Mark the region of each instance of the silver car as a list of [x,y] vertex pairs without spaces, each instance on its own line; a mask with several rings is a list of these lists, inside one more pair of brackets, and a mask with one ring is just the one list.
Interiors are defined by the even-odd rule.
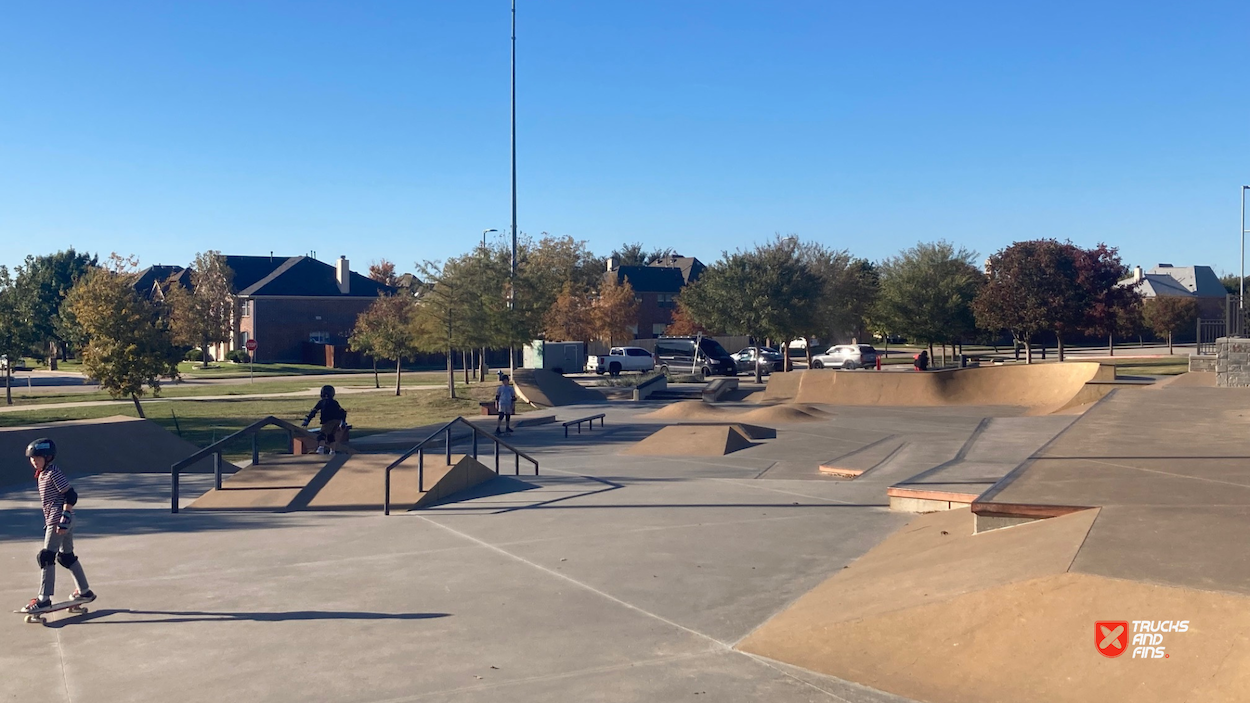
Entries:
[[849,370],[863,368],[875,368],[877,361],[877,352],[872,346],[863,344],[853,345],[833,345],[824,354],[812,356],[811,368],[815,369],[828,368]]

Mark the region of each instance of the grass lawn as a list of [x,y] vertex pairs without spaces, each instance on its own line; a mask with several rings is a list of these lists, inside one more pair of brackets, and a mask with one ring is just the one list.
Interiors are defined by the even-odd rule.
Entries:
[[1117,375],[1122,376],[1147,375],[1175,375],[1188,372],[1188,357],[1162,357],[1155,359],[1130,358],[1120,359],[1113,358],[1107,359],[1098,359],[1100,363],[1116,365]]
[[[198,446],[205,446],[268,415],[299,423],[313,405],[314,398],[278,398],[274,399],[239,399],[181,402],[146,401],[143,406],[148,418]],[[444,422],[461,415],[470,416],[479,414],[478,400],[494,399],[494,385],[476,385],[470,388],[457,387],[458,399],[454,400],[437,391],[416,391],[397,397],[386,392],[344,396],[340,400],[348,415],[353,437]],[[72,408],[43,408],[0,414],[0,428],[37,423],[96,418],[119,415],[137,417],[133,404]],[[286,433],[276,428],[261,433],[261,450],[276,451],[285,447]],[[248,440],[241,440],[237,452],[228,452],[238,458],[251,452]],[[517,410],[522,413],[532,409],[519,403]]]
[[[205,396],[243,395],[296,392],[319,388],[323,383],[316,378],[269,380],[259,378],[254,383],[243,383],[200,385],[163,384],[159,398],[185,398]],[[105,391],[69,393],[27,393],[27,386],[15,384],[12,389],[14,405],[24,405],[114,400]],[[446,386],[446,375],[425,373],[411,374],[404,373],[402,388],[428,388],[434,386]],[[370,376],[348,381],[337,380],[332,384],[338,389],[375,389],[374,379]],[[381,391],[394,388],[394,373],[387,377],[384,373],[380,380]],[[145,396],[143,400],[151,399],[151,396]],[[4,383],[0,382],[0,393]]]

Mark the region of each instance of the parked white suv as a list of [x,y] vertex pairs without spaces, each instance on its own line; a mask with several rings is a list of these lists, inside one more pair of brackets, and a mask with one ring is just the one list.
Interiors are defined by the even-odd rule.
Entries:
[[863,344],[857,345],[837,345],[830,347],[824,354],[812,356],[811,366],[813,369],[830,368],[846,369],[875,368],[877,360],[877,352],[872,346]]
[[653,370],[655,366],[654,358],[651,352],[639,347],[612,347],[607,355],[599,355],[591,357],[587,364],[587,370],[601,375],[607,373],[613,376],[617,376],[623,371],[632,371],[645,372]]

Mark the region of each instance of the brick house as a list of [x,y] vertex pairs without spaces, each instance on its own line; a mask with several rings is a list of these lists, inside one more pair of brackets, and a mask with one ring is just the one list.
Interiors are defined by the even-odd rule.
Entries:
[[614,257],[608,259],[605,279],[614,278],[618,284],[627,280],[635,292],[635,298],[639,303],[638,318],[632,329],[636,338],[647,339],[662,336],[667,326],[671,323],[677,295],[684,286],[696,280],[706,267],[695,258],[671,255],[647,265],[637,266],[620,266]]
[[226,255],[224,259],[234,274],[238,316],[231,348],[241,350],[249,339],[257,339],[256,362],[298,362],[305,359],[305,347],[308,343],[339,346],[346,344],[359,314],[381,295],[394,294],[395,289],[351,271],[347,259],[341,256],[333,266],[307,256],[281,257]]

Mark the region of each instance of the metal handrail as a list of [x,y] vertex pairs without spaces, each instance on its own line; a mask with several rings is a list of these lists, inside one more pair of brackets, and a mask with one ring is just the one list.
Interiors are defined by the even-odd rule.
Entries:
[[478,459],[478,434],[484,435],[495,443],[495,474],[500,475],[500,445],[513,453],[515,462],[515,475],[519,475],[520,461],[523,458],[533,464],[535,477],[539,474],[539,464],[537,460],[496,436],[472,423],[461,416],[446,423],[435,430],[427,437],[386,467],[384,471],[384,515],[390,515],[391,491],[391,471],[416,453],[418,460],[418,492],[424,492],[424,455],[426,446],[443,434],[446,465],[451,465],[451,449],[454,442],[452,430],[457,423],[465,425],[471,430],[472,444],[472,458]]
[[[257,435],[263,427],[274,426],[286,429],[292,445],[296,435],[313,440],[317,437],[304,428],[282,419],[272,416],[268,416],[199,450],[186,458],[171,465],[171,513],[179,513],[179,481],[180,471],[211,455],[214,461],[214,488],[220,491],[222,487],[222,447],[228,443],[247,435],[252,435],[252,465],[260,464],[260,456]],[[343,449],[350,453],[350,448]]]
[[578,434],[581,434],[581,425],[588,422],[590,430],[593,431],[594,421],[598,418],[602,429],[604,424],[605,414],[601,413],[584,417],[562,423],[564,430],[564,437],[568,437],[568,427],[572,425],[577,425]]

